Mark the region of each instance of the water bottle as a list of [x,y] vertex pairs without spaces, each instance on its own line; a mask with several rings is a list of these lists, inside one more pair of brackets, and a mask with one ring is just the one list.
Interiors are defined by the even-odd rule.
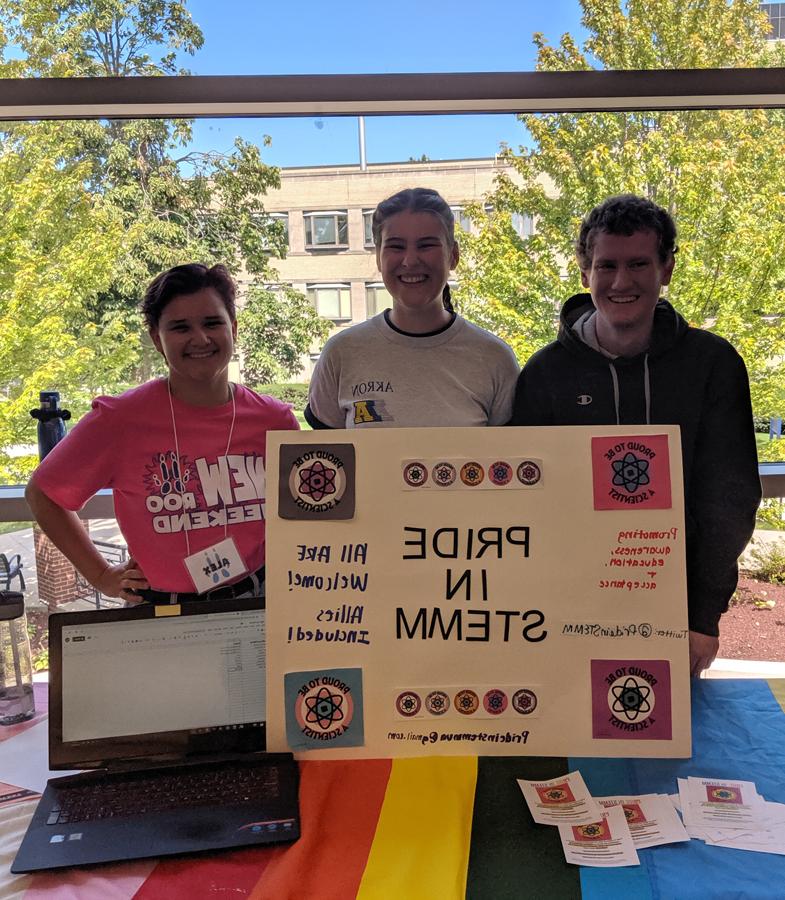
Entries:
[[35,713],[35,707],[33,689],[33,670],[30,644],[28,634],[23,595],[18,592],[0,591],[0,726],[13,725],[31,718]]
[[38,437],[39,457],[40,461],[65,437],[66,433],[65,421],[71,418],[71,411],[59,407],[60,396],[58,391],[41,391],[39,395],[41,408],[30,411],[30,415],[38,421]]

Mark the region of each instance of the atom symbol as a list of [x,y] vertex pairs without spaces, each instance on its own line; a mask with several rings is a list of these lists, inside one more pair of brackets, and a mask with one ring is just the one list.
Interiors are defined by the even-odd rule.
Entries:
[[450,463],[441,463],[436,466],[433,471],[434,480],[440,485],[447,486],[453,483],[455,479],[455,469]]
[[602,827],[597,824],[592,824],[582,827],[582,834],[586,837],[596,837],[602,835]]
[[303,469],[299,472],[300,479],[299,492],[304,495],[309,496],[315,502],[321,501],[325,496],[336,492],[335,482],[336,470],[325,466],[322,462],[317,460],[310,467]]
[[648,473],[649,461],[645,459],[639,459],[632,452],[628,452],[622,460],[615,460],[611,463],[615,472],[611,483],[616,486],[622,486],[630,493],[634,493],[639,487],[649,484],[650,480]]
[[497,714],[503,712],[506,706],[506,696],[500,691],[489,691],[485,698],[488,711],[492,712]]
[[611,689],[614,699],[611,709],[615,713],[622,713],[628,721],[633,722],[642,716],[651,712],[652,707],[648,699],[651,693],[650,686],[638,682],[632,677],[627,677],[622,685],[613,685]]
[[317,693],[305,698],[306,713],[305,720],[309,725],[317,724],[323,731],[344,719],[344,713],[341,708],[343,704],[343,696],[339,693],[332,693],[328,687],[321,687]]
[[558,801],[562,800],[567,799],[566,793],[560,789],[551,789],[544,794],[546,798],[552,801]]
[[714,791],[714,795],[717,799],[726,800],[734,799],[735,795],[733,791],[726,789],[721,788]]
[[434,691],[427,696],[426,701],[427,710],[434,715],[441,715],[447,712],[449,705],[449,698],[444,692],[438,691]]

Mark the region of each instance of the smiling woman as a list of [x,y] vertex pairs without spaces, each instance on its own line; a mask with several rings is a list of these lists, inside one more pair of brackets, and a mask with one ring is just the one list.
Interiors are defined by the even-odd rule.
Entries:
[[448,277],[461,257],[454,232],[454,212],[436,191],[423,188],[403,190],[377,205],[371,224],[377,264],[394,305],[389,309],[332,337],[326,344],[312,376],[305,416],[313,428],[348,428],[372,426],[481,426],[506,424],[511,415],[512,395],[520,367],[511,349],[498,338],[458,316],[452,306]]
[[[265,448],[267,430],[299,428],[289,406],[228,381],[228,368],[236,337],[235,286],[225,267],[190,264],[169,269],[151,282],[141,307],[152,341],[167,362],[168,378],[153,380],[120,396],[96,398],[90,411],[37,468],[25,494],[40,526],[90,583],[107,596],[119,596],[129,601],[173,602],[208,595],[213,599],[263,593],[265,541]],[[132,557],[125,565],[109,566],[90,541],[74,513],[101,488],[113,488],[116,516]]]

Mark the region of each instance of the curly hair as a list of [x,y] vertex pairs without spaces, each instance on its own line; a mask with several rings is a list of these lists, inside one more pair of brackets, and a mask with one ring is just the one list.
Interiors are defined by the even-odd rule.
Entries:
[[652,231],[657,239],[659,260],[664,263],[677,251],[676,242],[676,227],[673,219],[667,211],[649,199],[632,194],[622,194],[607,199],[593,208],[583,220],[575,247],[580,268],[585,271],[591,268],[595,234],[602,232],[614,235],[630,235],[639,231]]

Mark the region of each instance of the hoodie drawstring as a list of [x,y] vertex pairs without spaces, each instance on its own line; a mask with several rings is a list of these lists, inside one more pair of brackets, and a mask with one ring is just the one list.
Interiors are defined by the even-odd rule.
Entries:
[[[651,424],[651,391],[649,367],[648,359],[649,359],[648,351],[644,357],[644,387],[645,405],[646,425]],[[614,403],[616,418],[616,424],[620,426],[620,396],[618,376],[614,363],[611,360],[608,364],[613,384]]]
[[620,426],[620,416],[619,405],[620,399],[618,377],[613,361],[608,363],[611,374],[613,384],[614,400],[616,419],[616,424]]

